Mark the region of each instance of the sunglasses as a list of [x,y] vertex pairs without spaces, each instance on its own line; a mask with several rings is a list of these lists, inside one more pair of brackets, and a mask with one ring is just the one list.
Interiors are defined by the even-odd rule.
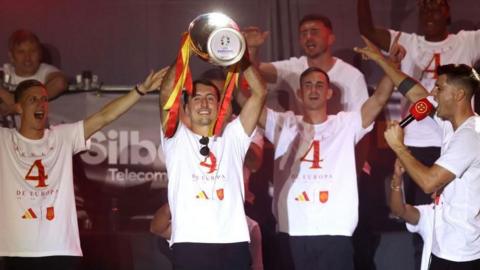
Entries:
[[206,157],[208,157],[210,152],[209,146],[208,148],[209,139],[208,137],[202,136],[199,141],[199,143],[203,146],[200,149],[200,154]]

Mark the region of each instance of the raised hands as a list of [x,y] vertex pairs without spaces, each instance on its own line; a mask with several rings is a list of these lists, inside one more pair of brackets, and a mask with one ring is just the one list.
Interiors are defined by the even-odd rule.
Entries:
[[[360,53],[365,60],[371,59],[376,62],[384,59],[383,55],[379,48],[369,40],[362,36],[362,38],[366,46],[362,48],[356,47],[354,49],[355,52]],[[388,59],[394,64],[398,66],[405,56],[406,52],[405,48],[398,43],[401,33],[400,31],[395,37],[393,41],[392,45],[389,51]]]
[[361,54],[363,59],[365,60],[369,60],[370,59],[376,62],[377,62],[384,59],[384,58],[379,48],[366,38],[362,36],[363,37],[361,37],[364,42],[366,46],[362,48],[356,47],[354,47],[354,51]]
[[167,72],[169,67],[165,67],[159,70],[160,71],[155,72],[152,70],[147,77],[142,83],[137,86],[139,91],[143,92],[141,93],[146,93],[150,92],[154,90],[158,90]]
[[395,37],[389,51],[389,59],[398,67],[405,56],[406,54],[406,50],[403,46],[398,43],[398,41],[401,35],[401,32],[398,32],[398,33]]
[[251,26],[247,27],[242,30],[242,34],[243,34],[247,43],[248,48],[257,48],[264,44],[265,41],[269,34],[269,32],[267,31],[263,31],[258,27],[254,26]]

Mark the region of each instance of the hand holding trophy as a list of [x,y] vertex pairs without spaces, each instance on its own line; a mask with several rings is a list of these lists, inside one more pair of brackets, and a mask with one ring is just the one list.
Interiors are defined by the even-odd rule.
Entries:
[[241,71],[240,62],[245,55],[246,47],[246,42],[237,25],[232,19],[221,13],[207,13],[196,17],[190,24],[187,32],[183,34],[180,50],[177,56],[176,65],[174,88],[168,100],[163,109],[167,111],[165,136],[169,137],[173,136],[179,114],[181,90],[185,89],[190,96],[193,88],[189,65],[190,52],[192,51],[202,59],[218,66],[228,67],[228,72],[226,81],[221,93],[220,107],[217,119],[210,129],[212,134],[218,135],[221,132],[227,109],[230,103],[234,87],[238,84],[239,72]]

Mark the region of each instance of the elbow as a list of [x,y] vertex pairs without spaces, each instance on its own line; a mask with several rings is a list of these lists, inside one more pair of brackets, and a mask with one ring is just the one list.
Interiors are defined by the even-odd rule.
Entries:
[[403,217],[403,215],[405,212],[405,211],[404,207],[393,207],[391,206],[390,208],[393,215],[397,217]]
[[151,222],[150,225],[149,231],[153,234],[154,234],[158,236],[162,236],[163,231],[159,229],[159,227],[155,222]]
[[425,185],[421,187],[422,191],[427,194],[430,194],[436,191],[437,189],[437,187],[433,185],[427,184],[425,184]]
[[426,180],[422,182],[421,181],[420,187],[424,193],[429,194],[435,192],[438,188],[438,187],[435,183],[435,179],[430,178],[426,178]]

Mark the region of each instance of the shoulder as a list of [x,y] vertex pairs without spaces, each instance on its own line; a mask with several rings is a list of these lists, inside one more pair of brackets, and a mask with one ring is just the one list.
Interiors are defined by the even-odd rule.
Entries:
[[84,121],[82,120],[80,121],[76,121],[78,122],[60,124],[56,125],[52,125],[48,128],[53,134],[58,133],[78,132],[83,132],[84,126]]
[[303,56],[299,58],[297,57],[291,57],[288,59],[281,60],[272,62],[270,63],[275,66],[290,65],[297,65],[302,64],[307,62],[305,56]]
[[59,69],[52,65],[47,64],[45,63],[41,63],[37,72],[38,73],[47,73],[58,72],[59,70]]
[[337,75],[346,76],[359,76],[363,77],[363,74],[355,67],[339,58],[335,58],[335,63],[328,73],[328,75],[332,77]]
[[450,34],[450,36],[455,37],[472,37],[472,36],[476,37],[480,37],[480,29],[476,30],[462,30],[455,34]]
[[12,129],[4,127],[0,127],[0,136],[3,136],[11,132]]

